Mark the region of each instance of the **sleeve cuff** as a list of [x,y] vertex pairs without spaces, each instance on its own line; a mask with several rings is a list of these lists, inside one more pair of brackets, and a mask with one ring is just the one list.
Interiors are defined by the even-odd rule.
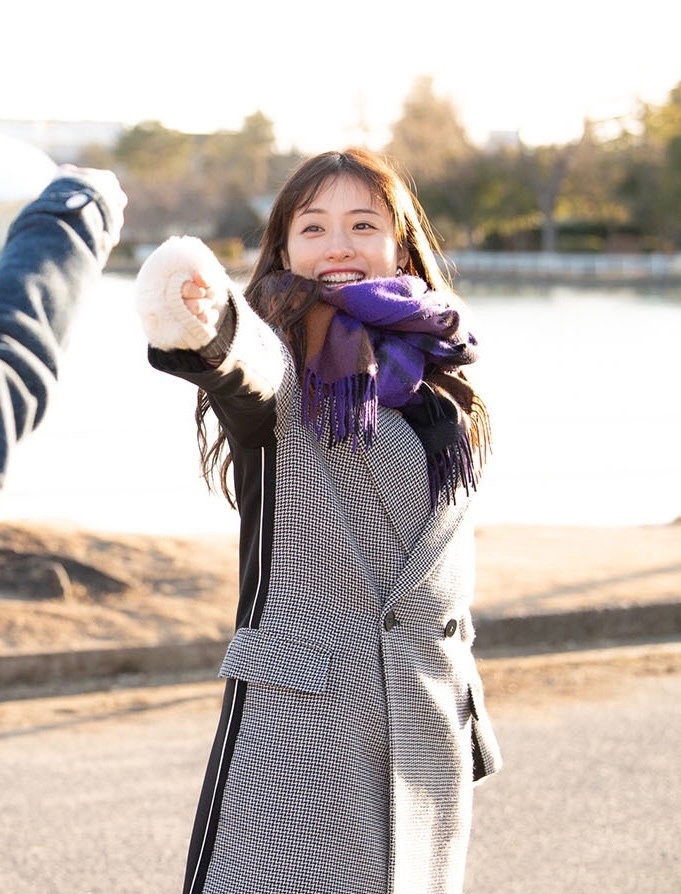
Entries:
[[208,344],[200,348],[199,352],[202,358],[213,367],[219,367],[224,361],[233,341],[236,325],[236,312],[231,300],[224,306],[217,324],[217,334]]

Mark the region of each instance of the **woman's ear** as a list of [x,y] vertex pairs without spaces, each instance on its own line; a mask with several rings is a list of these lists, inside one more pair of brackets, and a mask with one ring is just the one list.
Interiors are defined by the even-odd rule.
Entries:
[[408,247],[403,246],[398,249],[398,266],[404,270],[407,268],[410,258]]
[[280,253],[280,258],[282,266],[285,271],[290,271],[290,264],[288,255],[285,249],[282,249]]

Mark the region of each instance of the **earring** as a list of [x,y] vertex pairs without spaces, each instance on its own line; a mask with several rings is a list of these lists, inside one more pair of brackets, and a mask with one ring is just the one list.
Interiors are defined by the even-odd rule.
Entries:
[[404,270],[403,269],[401,266],[398,266],[395,275],[398,277],[402,276],[404,274]]

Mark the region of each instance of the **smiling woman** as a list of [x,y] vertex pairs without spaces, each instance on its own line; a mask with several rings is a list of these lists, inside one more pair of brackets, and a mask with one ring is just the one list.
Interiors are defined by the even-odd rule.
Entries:
[[[234,634],[220,672],[226,680],[224,705],[197,812],[185,879],[185,894],[249,890],[274,894],[461,894],[475,782],[499,769],[500,759],[471,651],[474,563],[471,503],[486,453],[488,431],[486,408],[461,371],[477,357],[477,342],[465,324],[465,307],[444,280],[435,258],[435,243],[419,206],[392,168],[368,151],[327,152],[302,164],[285,185],[274,205],[251,281],[242,296],[205,244],[191,237],[171,239],[149,257],[138,276],[138,298],[152,366],[199,386],[198,422],[206,475],[218,467],[227,497],[226,469],[233,462],[235,498],[240,512],[240,593]],[[203,425],[209,411],[222,426],[217,442],[208,448]]]

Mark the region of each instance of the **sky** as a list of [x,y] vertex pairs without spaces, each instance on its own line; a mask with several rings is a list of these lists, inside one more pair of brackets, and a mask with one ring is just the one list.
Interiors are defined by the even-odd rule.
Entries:
[[102,120],[129,123],[157,119],[167,126],[190,131],[239,130],[245,116],[259,110],[274,122],[278,148],[315,152],[360,142],[379,150],[389,139],[390,125],[400,117],[404,99],[417,77],[432,76],[436,92],[452,101],[469,136],[480,145],[491,131],[517,131],[527,144],[565,141],[579,136],[585,116],[598,120],[634,113],[639,101],[661,103],[681,77],[678,35],[681,29],[681,5],[665,0],[650,0],[634,8],[617,0],[572,0],[568,5],[529,0],[418,0],[406,7],[395,0],[348,0],[330,4],[301,0],[236,4],[227,0],[197,0],[181,5],[122,0],[110,5],[75,0],[63,5],[26,0],[14,5],[6,23],[0,65],[0,119]]

